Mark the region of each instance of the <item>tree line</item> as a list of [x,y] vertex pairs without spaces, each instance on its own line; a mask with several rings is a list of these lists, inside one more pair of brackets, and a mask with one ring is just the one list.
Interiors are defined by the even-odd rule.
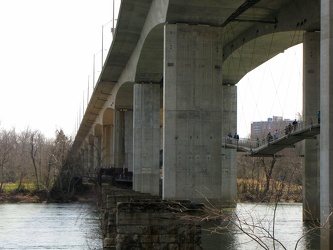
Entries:
[[[34,191],[41,191],[45,192],[49,195],[53,187],[55,186],[61,189],[68,189],[61,180],[60,176],[66,175],[66,179],[72,179],[72,177],[79,174],[79,163],[77,159],[74,160],[67,156],[72,144],[72,139],[64,133],[62,129],[55,131],[55,139],[47,139],[40,131],[27,128],[21,132],[17,132],[14,128],[7,130],[0,127],[0,192],[4,192],[4,184],[9,183],[16,183],[16,190],[22,190],[26,189],[28,185],[33,186]],[[71,169],[70,174],[66,169],[67,165],[71,165]],[[63,175],[62,171],[66,172]]]
[[302,147],[303,143],[297,143],[294,148],[288,148],[280,151],[278,155],[274,157],[251,157],[238,154],[237,159],[238,192],[240,200],[265,201],[293,201],[300,202],[302,199],[302,174],[303,168]]

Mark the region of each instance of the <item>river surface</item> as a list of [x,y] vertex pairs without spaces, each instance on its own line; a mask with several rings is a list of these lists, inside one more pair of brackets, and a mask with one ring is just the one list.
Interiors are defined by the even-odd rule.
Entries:
[[69,249],[73,250],[80,249],[102,249],[102,242],[100,228],[100,221],[93,205],[89,204],[78,204],[0,204],[0,249],[13,249],[18,250],[22,249],[26,250],[35,249]]
[[[86,249],[102,249],[102,243],[100,227],[100,221],[93,205],[87,204],[0,204],[0,249]],[[275,222],[273,224],[274,212],[274,206],[265,204],[256,205],[252,204],[238,204],[236,210],[239,220],[236,224],[228,227],[228,229],[218,229],[219,226],[223,228],[225,226],[217,223],[208,223],[203,230],[203,234],[202,241],[204,249],[213,250],[246,250],[265,249],[260,247],[259,243],[264,244],[270,249],[274,249],[272,240],[273,236],[276,240],[275,249],[295,249],[296,242],[310,228],[302,222],[302,204],[279,204],[276,211]],[[307,236],[302,239],[298,244],[297,250],[302,250],[319,249],[318,239],[313,237]],[[246,233],[239,231],[236,225],[241,225]],[[254,240],[249,237],[251,232],[257,239]]]
[[214,223],[209,223],[204,230],[203,238],[203,243],[204,249],[215,250],[221,249],[226,250],[245,250],[268,249],[282,249],[319,250],[319,237],[314,235],[319,231],[308,234],[309,230],[313,229],[312,225],[307,225],[302,222],[302,204],[296,203],[279,204],[276,206],[273,204],[238,204],[234,214],[236,214],[238,219],[233,221],[233,223],[228,223],[228,228],[224,229],[226,224]]

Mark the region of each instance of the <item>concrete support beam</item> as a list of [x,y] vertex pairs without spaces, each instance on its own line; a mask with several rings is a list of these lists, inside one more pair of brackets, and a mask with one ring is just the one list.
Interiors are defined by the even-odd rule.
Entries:
[[[304,34],[303,47],[303,118],[305,122],[310,123],[317,124],[317,114],[320,108],[320,32],[308,32]],[[318,135],[317,139],[307,139],[304,143],[304,157],[303,180],[303,221],[315,221],[320,219],[320,156],[320,140]]]
[[115,167],[118,168],[124,168],[125,162],[125,158],[124,160],[125,154],[124,142],[125,132],[125,119],[124,121],[125,112],[118,109],[115,113],[115,125],[116,123],[115,130],[115,141],[114,139],[115,145],[114,149]]
[[103,128],[103,147],[102,151],[103,159],[103,167],[110,167],[114,165],[114,157],[113,152],[114,148],[113,145],[113,141],[114,135],[113,137],[114,132],[114,128],[113,125],[104,125]]
[[[222,179],[227,172],[223,172],[223,164],[234,164],[236,161],[225,162],[222,158],[222,153],[227,154],[225,158],[235,157],[234,153],[227,151],[222,152],[223,121],[229,117],[228,121],[236,121],[235,113],[230,110],[230,96],[223,95],[222,76],[222,53],[223,44],[222,29],[218,27],[180,24],[166,24],[165,29],[164,56],[163,127],[163,140],[164,144],[163,151],[163,199],[188,199],[201,202],[208,198],[211,202],[230,202],[230,199],[236,191],[233,186],[223,186]],[[225,180],[236,176],[227,174]],[[235,165],[229,165],[228,169],[236,169]],[[224,107],[225,103],[229,103],[229,107]],[[229,200],[220,200],[223,198]]]
[[125,168],[127,168],[129,172],[133,172],[133,111],[127,111],[126,110],[124,120],[125,118],[125,137],[124,141],[125,155]]
[[95,148],[94,152],[94,164],[97,169],[101,168],[102,164],[102,140],[101,136],[95,136],[94,141]]
[[[222,184],[221,191],[221,200],[226,204],[232,204],[236,203],[237,199],[237,153],[236,149],[230,149],[222,148],[222,169],[221,180]],[[223,99],[222,114],[222,136],[225,137],[229,133],[235,134],[237,126],[237,87],[234,85],[223,85],[223,91],[222,95]]]
[[89,168],[89,144],[86,142],[85,141],[83,154],[84,164],[84,169],[86,172]]
[[128,169],[128,171],[133,172],[133,111],[123,110],[118,110],[115,114],[116,123],[115,132],[115,167],[119,168]]
[[321,232],[321,249],[332,249],[333,245],[332,216],[329,215],[332,213],[333,197],[333,132],[332,134],[333,122],[333,61],[330,59],[333,58],[333,40],[332,36],[333,32],[333,2],[330,0],[321,0],[321,37],[320,60],[320,100],[321,122],[320,147],[320,199],[321,223],[325,223],[329,217],[329,222]]
[[92,142],[89,142],[89,165],[88,169],[89,167],[89,172],[92,172],[95,166],[94,163],[94,158],[95,152],[94,147],[95,149],[94,145],[94,141],[90,141]]
[[160,178],[159,173],[159,146],[160,142],[159,129],[160,91],[160,84],[134,84],[134,92],[133,137],[133,190],[145,193],[149,193],[153,195],[159,195],[159,182]]

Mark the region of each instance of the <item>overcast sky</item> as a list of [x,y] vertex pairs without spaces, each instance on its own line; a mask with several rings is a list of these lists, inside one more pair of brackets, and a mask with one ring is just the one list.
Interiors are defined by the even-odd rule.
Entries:
[[[82,115],[82,109],[87,105],[88,81],[92,92],[94,54],[96,79],[99,73],[101,65],[102,29],[104,24],[104,48],[108,47],[111,41],[112,14],[113,0],[0,0],[0,29],[1,35],[0,50],[0,127],[8,129],[14,127],[18,133],[28,127],[33,130],[39,130],[48,138],[54,137],[55,130],[62,128],[67,135],[74,136],[78,121],[78,117]],[[301,47],[283,54],[271,64],[266,64],[245,77],[238,85],[238,132],[242,138],[249,134],[251,121],[265,120],[275,115],[293,119],[296,112],[301,112],[301,73]],[[120,0],[115,0],[115,10],[119,8]],[[277,74],[273,69],[279,69]]]
[[[104,43],[110,42],[111,36],[113,0],[0,0],[0,30],[1,34],[0,47],[0,115],[1,127],[8,128],[15,127],[18,132],[28,127],[34,130],[39,130],[48,137],[54,137],[55,130],[62,128],[67,135],[73,135],[76,126],[78,114],[83,105],[83,100],[88,91],[88,79],[90,75],[90,87],[92,87],[93,63],[95,53],[96,65],[96,74],[99,73],[101,62],[102,32],[102,25],[106,24],[104,28]],[[115,0],[117,6],[121,0]]]
[[303,57],[303,46],[300,44],[289,49],[273,58],[249,73],[237,84],[238,88],[238,132],[241,137],[247,137],[251,131],[251,122],[256,121],[266,121],[274,116],[280,116],[286,119],[298,119],[298,113],[302,114],[302,106],[303,100],[302,93],[303,83],[302,85],[303,77],[302,65]]

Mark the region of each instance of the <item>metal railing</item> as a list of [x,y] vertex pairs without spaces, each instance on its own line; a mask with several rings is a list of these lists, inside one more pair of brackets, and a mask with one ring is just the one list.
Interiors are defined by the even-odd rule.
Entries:
[[291,133],[302,130],[307,129],[319,124],[317,120],[315,119],[310,119],[307,121],[298,121],[297,124],[292,125],[292,122],[288,125],[282,130],[277,130],[273,133],[271,133],[271,138],[267,135],[264,137],[255,139],[243,138],[238,139],[233,137],[228,136],[223,138],[225,145],[229,144],[238,147],[248,148],[249,150],[261,147],[282,138],[289,136]]

